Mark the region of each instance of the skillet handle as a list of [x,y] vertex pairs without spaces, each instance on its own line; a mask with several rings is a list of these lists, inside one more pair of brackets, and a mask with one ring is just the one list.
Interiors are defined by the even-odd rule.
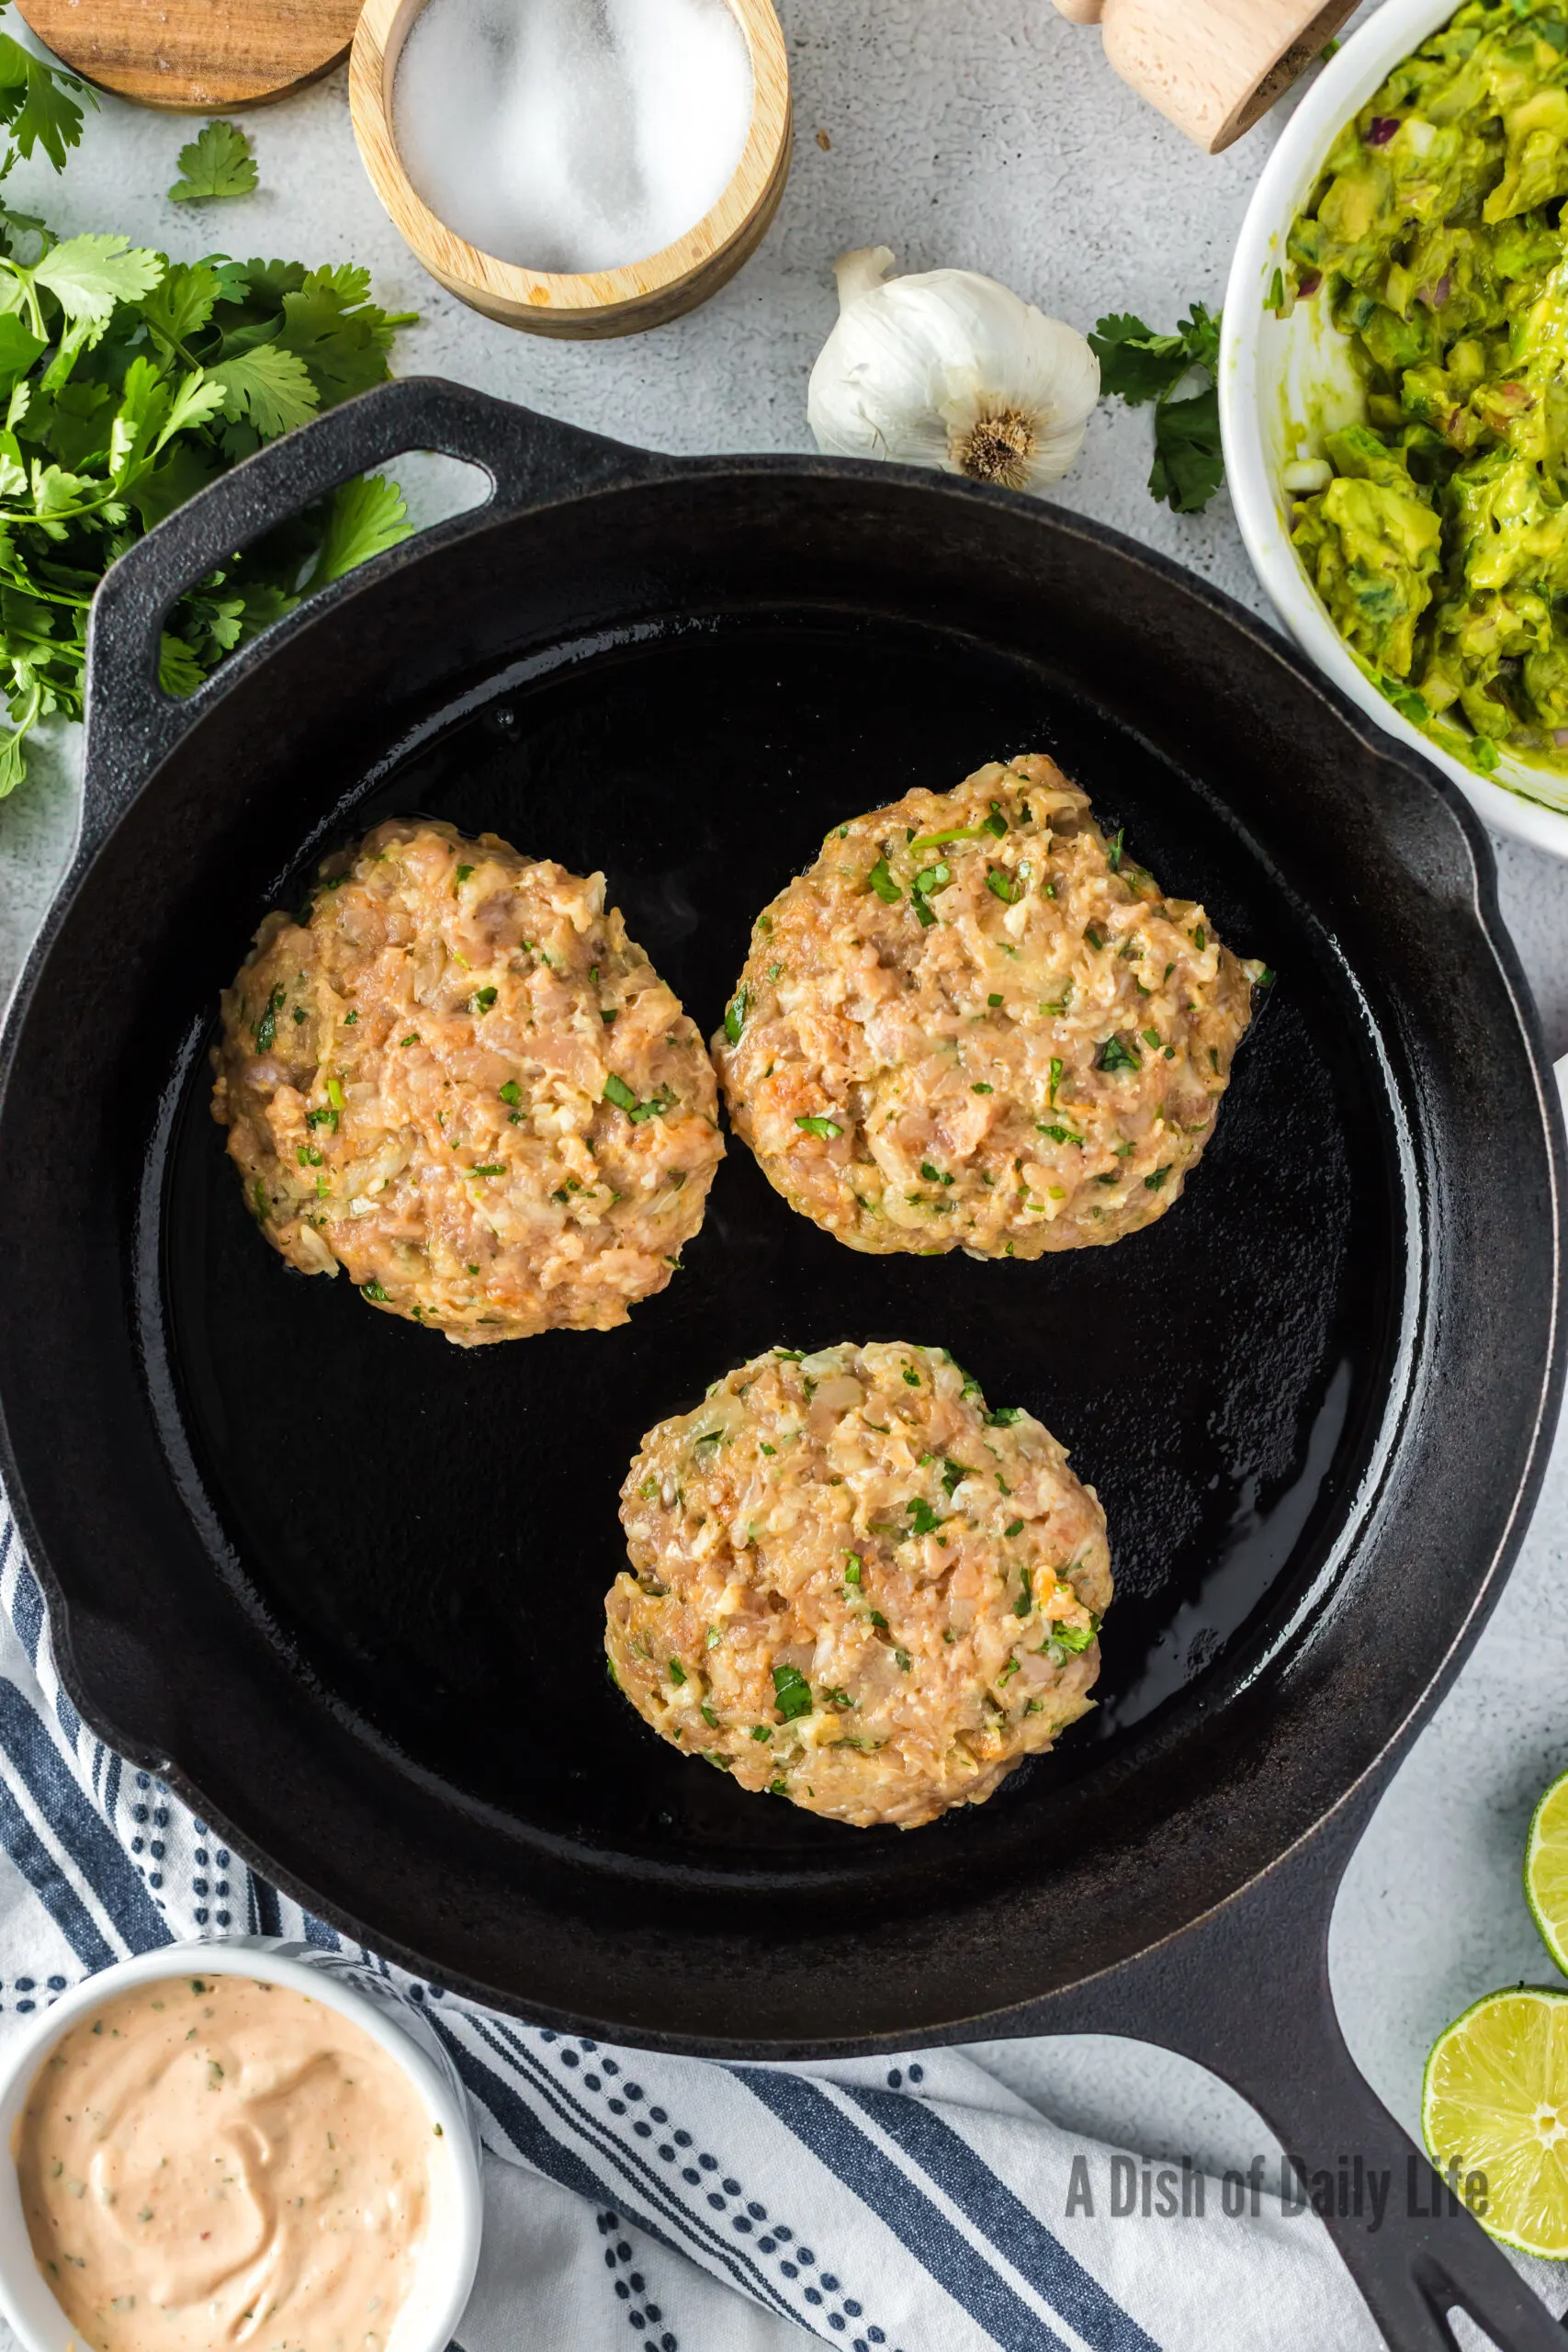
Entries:
[[[158,684],[158,655],[164,619],[177,598],[237,553],[350,479],[412,449],[432,450],[477,465],[491,477],[491,493],[483,503],[378,557],[307,600],[312,615],[321,600],[356,592],[370,578],[400,566],[429,540],[457,536],[504,514],[596,488],[678,469],[681,460],[655,457],[439,378],[409,378],[377,387],[273,442],[175,510],[110,568],[95,597],[88,631],[84,804],[75,857],[79,865],[129,807],[149,777],[248,655],[243,648],[187,699],[171,699]],[[269,643],[299,621],[296,615],[266,633]]]
[[[1269,2122],[1297,2167],[1290,2203],[1304,2211],[1316,2173],[1333,2184],[1334,2209],[1322,2217],[1392,2352],[1461,2352],[1446,2313],[1461,2307],[1502,2352],[1564,2352],[1564,2333],[1462,2203],[1463,2179],[1456,2195],[1372,2091],[1352,2059],[1335,2013],[1328,1972],[1328,1926],[1341,1878],[1380,1792],[1364,1785],[1322,1829],[1243,1894],[1149,1955],[1028,2013],[1020,2031],[1110,2031],[1178,2050],[1229,2082]],[[1281,2184],[1258,2158],[1244,2188],[1248,2210],[1281,2205]],[[1341,2169],[1348,2167],[1348,2211],[1338,2211]]]

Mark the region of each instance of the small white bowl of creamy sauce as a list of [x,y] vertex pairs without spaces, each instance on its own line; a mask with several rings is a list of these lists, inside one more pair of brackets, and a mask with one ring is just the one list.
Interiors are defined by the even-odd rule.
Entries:
[[478,2136],[458,2076],[431,2026],[375,1977],[337,1955],[261,1938],[170,1946],[112,1967],[63,1995],[9,2053],[0,2075],[0,2125],[12,2161],[0,2165],[0,2310],[27,2352],[215,2352],[220,2346],[301,2347],[301,2352],[446,2352],[469,2296],[480,2245],[482,2191]]

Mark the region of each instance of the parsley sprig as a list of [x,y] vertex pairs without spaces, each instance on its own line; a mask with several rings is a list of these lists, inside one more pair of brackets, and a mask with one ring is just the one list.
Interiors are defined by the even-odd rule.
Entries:
[[[1148,483],[1150,493],[1181,514],[1201,511],[1223,482],[1224,472],[1218,416],[1217,386],[1221,315],[1196,302],[1172,335],[1156,334],[1133,313],[1101,317],[1089,341],[1100,363],[1101,389],[1134,406],[1155,402],[1155,458]],[[1207,382],[1176,399],[1177,391],[1193,377],[1207,377]]]
[[[265,442],[387,377],[391,336],[413,313],[390,313],[371,300],[368,272],[348,264],[315,269],[286,260],[234,261],[220,254],[179,263],[111,231],[58,238],[42,219],[10,209],[0,189],[0,687],[12,731],[0,730],[0,799],[23,781],[26,737],[47,717],[82,718],[87,616],[96,586],[110,564],[175,506]],[[321,587],[409,534],[404,501],[395,483],[363,476],[209,575],[173,607],[161,641],[160,678],[167,693],[189,694],[227,653]],[[82,136],[84,85],[0,34],[0,181],[39,149],[58,172]],[[237,193],[238,156],[203,133],[180,157],[190,181],[204,141],[201,194]]]

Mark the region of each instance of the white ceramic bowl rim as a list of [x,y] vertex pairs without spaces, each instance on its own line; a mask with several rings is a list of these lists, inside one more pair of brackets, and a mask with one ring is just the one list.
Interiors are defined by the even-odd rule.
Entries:
[[1359,668],[1309,583],[1289,538],[1267,443],[1257,344],[1265,323],[1274,324],[1263,303],[1274,269],[1284,266],[1286,233],[1340,128],[1359,111],[1391,70],[1453,14],[1460,0],[1383,0],[1383,5],[1345,44],[1305,92],[1279,138],[1251,199],[1236,246],[1224,299],[1219,401],[1227,479],[1241,535],[1259,580],[1292,634],[1320,670],[1378,725],[1454,781],[1491,829],[1560,857],[1568,857],[1568,816],[1477,775],[1398,713]]
[[440,2133],[448,2158],[450,2192],[444,2228],[428,2232],[418,2299],[423,2324],[417,2335],[399,2318],[388,2352],[446,2352],[471,2293],[482,2226],[482,2177],[477,2132],[460,2084],[428,2025],[347,1956],[271,1938],[231,1938],[220,1941],[175,1942],[113,1964],[62,1993],[0,2055],[0,2128],[8,2159],[0,2164],[0,2311],[26,2352],[64,2352],[81,2343],[36,2268],[8,2149],[17,2113],[48,2050],[73,2022],[138,1984],[190,1976],[241,1975],[289,1986],[344,2016],[372,2038],[406,2074]]

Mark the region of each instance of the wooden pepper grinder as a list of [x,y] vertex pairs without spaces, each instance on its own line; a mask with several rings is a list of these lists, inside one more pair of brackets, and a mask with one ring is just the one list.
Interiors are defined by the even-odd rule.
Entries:
[[1219,153],[1253,126],[1319,53],[1354,7],[1351,0],[1055,0],[1061,14],[1077,24],[1100,23],[1107,59],[1123,79],[1207,153]]

